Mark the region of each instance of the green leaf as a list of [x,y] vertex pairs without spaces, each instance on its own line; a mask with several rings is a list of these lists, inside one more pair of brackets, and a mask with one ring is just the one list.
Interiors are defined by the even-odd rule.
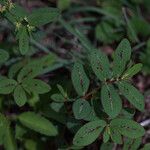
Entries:
[[5,150],[17,150],[17,146],[14,135],[11,128],[9,127],[8,126],[5,132],[4,143]]
[[10,94],[12,91],[13,93],[13,91],[15,88],[17,84],[17,82],[15,80],[11,79],[3,79],[2,81],[1,79],[0,86],[0,94]]
[[36,79],[26,79],[28,80],[24,80],[22,84],[24,88],[27,92],[34,92],[38,94],[43,94],[49,92],[51,88],[48,84],[40,80]]
[[145,131],[143,127],[141,125],[134,121],[129,119],[115,119],[111,121],[110,125],[113,127],[118,129],[121,134],[125,136],[133,139],[141,137],[144,135]]
[[61,85],[57,84],[57,87],[60,92],[63,96],[63,97],[67,98],[69,96],[67,94]]
[[71,3],[71,0],[58,0],[57,5],[57,7],[61,10],[65,10],[69,8]]
[[84,119],[84,118],[89,116],[87,115],[89,115],[91,111],[91,107],[88,101],[87,101],[83,99],[80,99],[76,100],[73,104],[73,112],[76,119]]
[[6,130],[7,130],[8,125],[9,127],[9,122],[8,121],[4,115],[0,113],[0,145],[3,144]]
[[140,63],[138,64],[137,64],[133,66],[126,71],[122,77],[122,79],[128,79],[132,77],[136,74],[141,70],[143,65]]
[[47,7],[43,8],[40,8],[35,10],[31,13],[32,14],[28,16],[28,20],[30,25],[38,27],[57,20],[55,19],[59,19],[57,18],[59,17],[60,13],[59,9],[55,8]]
[[114,51],[114,56],[113,69],[114,77],[120,77],[120,76],[124,71],[128,62],[129,62],[131,55],[131,47],[129,41],[127,39],[123,39],[118,46],[115,52]]
[[122,144],[123,140],[122,142],[122,137],[120,133],[119,134],[119,130],[115,127],[110,125],[110,135],[113,142],[118,144]]
[[112,143],[102,143],[101,148],[100,146],[100,150],[112,150],[114,146],[114,144]]
[[[9,14],[13,16],[11,17],[14,17],[15,21],[15,22],[14,21],[14,20],[10,20],[10,18],[8,18],[12,23],[14,23],[17,21],[19,22],[21,20],[28,15],[28,14],[24,8],[20,6],[15,3],[11,9],[8,13]],[[10,16],[8,14],[8,16],[6,15],[8,17]]]
[[113,25],[108,22],[104,21],[102,21],[98,24],[97,25],[95,29],[95,35],[97,40],[104,43],[104,44],[108,44],[114,42],[112,41],[117,41],[121,39],[119,38],[121,38],[123,34],[120,32],[121,33],[117,32],[114,32],[114,30],[116,30]]
[[62,94],[56,94],[58,93],[54,94],[51,96],[51,99],[55,101],[55,102],[64,103],[66,101],[65,97],[62,96]]
[[109,132],[109,127],[106,127],[106,128],[103,134],[103,142],[106,143],[108,142],[110,137]]
[[25,92],[22,86],[20,85],[19,85],[15,88],[14,93],[14,98],[17,105],[21,107],[22,106],[27,102],[27,97]]
[[8,77],[10,78],[14,78],[19,71],[24,65],[24,62],[21,61],[21,62],[16,63],[11,66],[8,73]]
[[20,115],[19,116],[19,121],[25,126],[35,131],[48,136],[56,136],[58,133],[57,129],[55,127],[50,121],[43,117],[39,115],[34,113],[35,112],[25,112]]
[[101,99],[104,110],[108,115],[112,118],[116,117],[121,111],[122,105],[121,100],[118,94],[113,85],[103,85],[101,91]]
[[75,63],[73,68],[71,76],[73,84],[75,89],[78,94],[78,95],[83,96],[84,96],[87,91],[89,87],[90,82],[85,72],[82,64],[78,62],[76,63]]
[[[25,142],[25,146],[26,150],[35,150],[39,149],[37,141],[31,139],[27,139]],[[38,148],[37,149],[37,147],[38,147]]]
[[97,50],[93,50],[91,53],[90,58],[92,68],[94,72],[98,78],[99,79],[102,81],[106,80],[106,79],[110,78],[110,74],[109,63],[108,57],[103,53],[102,52]]
[[150,148],[150,143],[147,144],[146,143],[142,149],[139,150],[149,150]]
[[24,26],[19,29],[21,31],[18,32],[19,40],[19,49],[22,55],[24,55],[28,52],[29,48],[29,35],[26,27]]
[[139,147],[141,143],[142,138],[132,139],[128,139],[130,138],[126,139],[123,146],[123,150],[138,150]]
[[33,78],[37,76],[41,70],[41,68],[40,68],[38,63],[33,63],[35,62],[31,63],[33,62],[29,63],[22,68],[19,73],[17,77],[17,80],[20,82],[28,78]]
[[8,60],[9,56],[8,52],[7,52],[4,50],[0,49],[0,64],[1,64]]
[[134,87],[128,83],[124,81],[120,82],[118,84],[120,90],[123,96],[124,95],[127,99],[127,100],[139,110],[142,111],[144,110],[144,96]]
[[95,120],[97,121],[93,121],[88,123],[81,127],[75,135],[74,139],[73,140],[73,144],[79,146],[84,146],[88,145],[92,143],[97,139],[99,135],[102,131],[105,126],[106,126],[106,122],[102,120]]

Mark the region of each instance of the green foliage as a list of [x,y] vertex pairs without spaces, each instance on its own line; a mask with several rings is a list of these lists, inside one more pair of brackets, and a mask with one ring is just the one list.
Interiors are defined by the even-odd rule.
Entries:
[[142,94],[134,87],[128,83],[124,81],[120,82],[119,81],[118,85],[121,92],[127,99],[131,104],[135,106],[138,110],[143,111],[144,109],[144,98]]
[[47,23],[55,21],[59,16],[59,10],[55,8],[51,8],[47,7],[46,8],[42,8],[36,9],[36,10],[32,12],[32,14],[27,17],[28,20],[30,25],[37,27],[47,24]]
[[76,134],[73,140],[73,144],[79,146],[83,146],[88,145],[95,141],[96,139],[102,131],[105,126],[106,126],[106,122],[102,120],[95,120],[97,121],[93,121],[86,124],[82,127],[79,130]]
[[20,28],[18,32],[19,44],[19,48],[22,55],[26,54],[28,52],[29,48],[29,37],[27,29],[24,25],[23,27]]
[[139,147],[141,143],[141,138],[133,139],[132,140],[129,138],[127,139],[126,139],[123,146],[123,150],[128,150],[129,149],[133,150],[137,150]]
[[115,119],[111,121],[110,126],[113,128],[119,129],[118,130],[120,134],[130,138],[134,138],[132,139],[138,138],[144,135],[145,132],[143,127],[141,126],[137,123],[132,120],[126,119]]
[[130,59],[131,55],[131,47],[129,41],[126,39],[125,39],[121,41],[116,50],[114,53],[113,60],[114,58],[113,67],[113,71],[114,77],[119,77],[125,70],[125,68]]
[[[142,141],[142,137],[145,133],[145,129],[136,120],[135,113],[137,115],[136,110],[144,112],[144,96],[132,84],[131,78],[133,77],[143,69],[145,73],[149,73],[149,58],[150,40],[147,41],[146,51],[138,53],[138,50],[143,47],[150,34],[149,24],[148,20],[140,9],[148,11],[147,1],[138,0],[124,1],[98,0],[92,7],[93,1],[83,1],[59,0],[55,3],[48,1],[42,2],[43,8],[39,2],[37,9],[29,3],[26,7],[8,0],[0,0],[1,27],[0,46],[0,131],[0,145],[7,150],[15,150],[19,149],[34,150],[52,149],[67,150],[84,149],[86,145],[87,149],[99,148],[101,150],[111,150],[117,148],[117,144],[124,150],[150,149],[149,143],[143,146]],[[134,62],[139,62],[139,59],[135,59],[140,55],[141,63],[134,64]],[[55,5],[59,8],[50,7]],[[131,52],[133,56],[131,61]],[[134,46],[132,51],[131,46]],[[126,99],[129,103],[126,104]],[[64,27],[68,32],[63,29]],[[128,39],[132,42],[131,44]],[[124,37],[128,38],[122,39]]]
[[17,83],[16,81],[12,79],[9,79],[5,78],[7,79],[3,79],[1,80],[0,89],[0,94],[9,94],[14,91],[15,87],[16,87]]
[[23,112],[25,113],[20,114],[18,120],[19,118],[19,120],[22,124],[30,129],[45,135],[50,136],[55,136],[59,133],[58,132],[56,128],[50,121],[43,117],[34,113],[35,112]]
[[6,61],[7,61],[9,57],[9,53],[8,55],[7,51],[0,49],[0,65]]
[[90,57],[91,65],[94,72],[98,78],[102,81],[106,80],[106,79],[110,78],[109,62],[109,61],[106,55],[100,51],[96,50],[93,50]]
[[69,8],[71,3],[71,0],[58,0],[57,5],[57,7],[61,10],[65,10]]
[[85,94],[87,91],[89,87],[89,82],[90,82],[85,72],[82,64],[80,63],[75,63],[72,71],[72,76],[71,74],[73,84],[75,89],[78,94],[82,96],[85,95]]
[[90,105],[86,100],[82,99],[80,99],[76,100],[73,104],[73,112],[76,119],[83,119],[89,116],[89,115],[91,111],[91,106]]
[[121,100],[113,85],[103,85],[101,91],[101,99],[104,110],[109,116],[113,118],[114,117],[115,117],[120,113],[122,106]]
[[27,96],[25,92],[25,91],[21,85],[19,85],[15,88],[14,93],[14,98],[17,105],[21,107],[22,106],[27,102]]

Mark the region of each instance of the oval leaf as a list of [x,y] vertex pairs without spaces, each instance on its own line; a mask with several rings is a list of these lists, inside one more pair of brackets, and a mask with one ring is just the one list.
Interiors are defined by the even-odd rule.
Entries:
[[85,146],[90,144],[96,140],[101,132],[102,132],[103,128],[106,126],[106,122],[102,120],[95,120],[97,121],[93,121],[88,123],[81,127],[75,135],[74,139],[73,140],[73,144],[79,146]]
[[110,78],[110,74],[109,63],[108,57],[103,53],[102,52],[97,50],[93,50],[90,56],[91,65],[94,72],[98,78],[99,79],[102,81],[106,80],[106,79]]
[[22,86],[20,85],[19,85],[15,88],[14,93],[14,98],[17,105],[21,107],[22,106],[27,102],[27,97],[25,92]]
[[5,150],[17,150],[17,146],[14,135],[10,127],[7,127],[6,132],[5,130],[4,144]]
[[22,68],[19,73],[17,77],[17,79],[20,83],[23,79],[24,80],[28,78],[33,78],[37,76],[41,70],[41,68],[40,68],[38,63],[36,63],[32,62],[34,63],[29,63]]
[[30,25],[38,27],[44,25],[53,21],[57,21],[55,20],[59,17],[60,13],[59,9],[55,8],[47,7],[43,8],[40,8],[35,10],[31,13],[32,14],[28,16],[28,20]]
[[26,113],[21,113],[23,114],[19,115],[19,119],[22,124],[27,127],[35,131],[48,136],[56,136],[58,133],[56,128],[55,127],[50,121],[43,117],[34,113],[35,112],[24,112]]
[[73,104],[73,112],[76,119],[83,119],[89,115],[91,111],[91,107],[88,101],[87,101],[83,99],[80,99],[76,100]]
[[114,146],[114,144],[109,142],[107,143],[102,143],[101,148],[100,146],[100,150],[112,150]]
[[56,94],[58,93],[54,94],[51,96],[51,99],[55,101],[55,102],[64,103],[66,101],[65,97],[62,96],[62,94]]
[[15,80],[11,79],[3,79],[2,81],[1,79],[0,86],[0,94],[11,94],[9,93],[13,92],[14,88],[16,87],[17,83]]
[[115,127],[110,125],[110,135],[113,142],[118,144],[122,144],[123,143],[121,134],[120,134],[119,130]]
[[19,39],[19,49],[22,55],[26,54],[28,52],[29,48],[29,37],[28,32],[26,27],[21,27],[18,33]]
[[75,63],[73,68],[71,77],[72,79],[73,84],[75,89],[78,94],[78,95],[82,96],[85,95],[85,94],[87,91],[88,90],[90,81],[89,80],[85,72],[82,64],[77,62],[78,63]]
[[143,65],[139,63],[140,64],[137,64],[133,66],[126,71],[122,77],[122,79],[126,79],[130,78],[136,74],[141,70]]
[[123,39],[118,46],[115,52],[114,53],[114,57],[113,68],[113,72],[115,77],[119,77],[124,71],[127,63],[129,62],[131,55],[131,47],[129,41],[127,39]]
[[129,119],[115,119],[111,121],[111,126],[118,129],[121,134],[127,137],[132,138],[138,138],[144,135],[145,131],[143,127],[141,125],[134,121]]
[[139,147],[141,143],[142,138],[132,139],[132,141],[129,137],[128,139],[126,139],[123,146],[123,150],[138,150]]
[[0,64],[5,62],[9,57],[9,54],[4,50],[0,49]]
[[103,85],[101,92],[101,99],[104,110],[111,118],[115,117],[120,113],[122,106],[121,100],[113,85]]
[[9,125],[9,123],[5,116],[4,115],[0,113],[0,144],[2,144],[4,139],[5,133]]
[[27,92],[34,92],[38,94],[41,94],[49,92],[51,88],[48,84],[40,80],[36,79],[26,79],[28,80],[24,80],[23,85],[23,86]]
[[144,110],[144,96],[134,87],[128,83],[124,81],[123,82],[119,82],[118,85],[120,90],[123,96],[124,95],[127,99],[127,100],[139,110],[142,111]]

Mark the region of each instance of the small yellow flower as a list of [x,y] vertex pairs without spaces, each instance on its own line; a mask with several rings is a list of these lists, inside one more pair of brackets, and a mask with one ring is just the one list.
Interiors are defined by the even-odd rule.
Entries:
[[0,5],[0,13],[2,13],[6,10],[6,6],[4,6]]
[[34,30],[36,28],[33,26],[27,25],[28,30],[29,32]]
[[15,23],[17,31],[21,26],[21,23],[19,22],[17,22]]

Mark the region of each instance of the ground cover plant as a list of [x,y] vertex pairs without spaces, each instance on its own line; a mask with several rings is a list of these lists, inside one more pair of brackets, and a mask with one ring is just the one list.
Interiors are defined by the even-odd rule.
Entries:
[[150,138],[150,122],[149,115],[150,111],[149,92],[150,79],[149,77],[150,69],[149,56],[150,44],[149,37],[150,33],[149,18],[149,13],[150,4],[149,0],[118,0],[114,1],[108,0],[93,0],[86,2],[83,0],[51,0],[23,1],[0,0],[0,71],[0,149],[9,150],[43,150],[47,149],[60,150],[90,149],[95,150],[149,150],[150,146],[149,142]]

